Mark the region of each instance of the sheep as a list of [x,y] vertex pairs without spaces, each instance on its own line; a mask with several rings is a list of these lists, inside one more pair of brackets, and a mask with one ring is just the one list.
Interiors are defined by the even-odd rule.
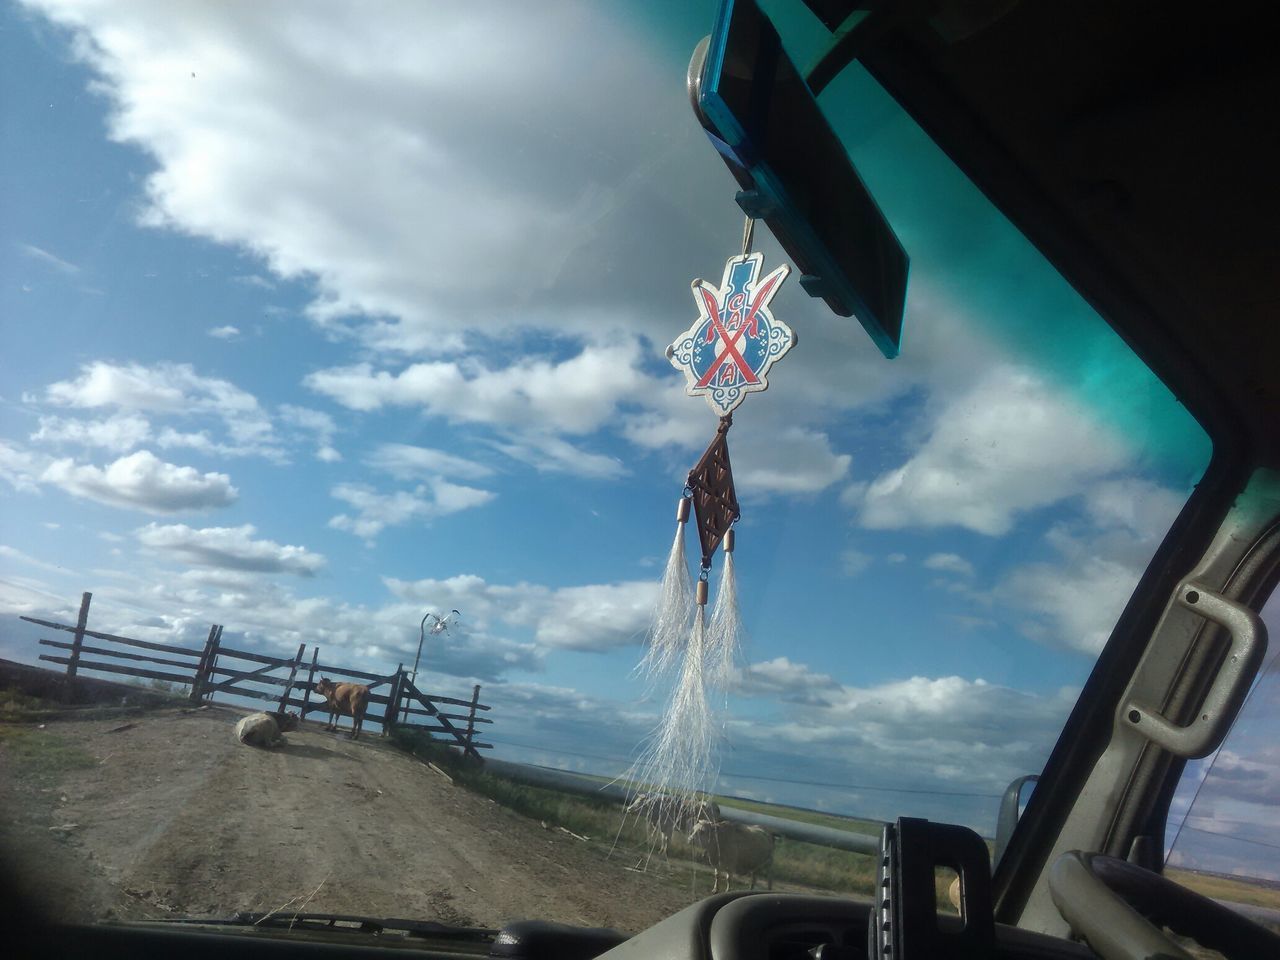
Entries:
[[626,807],[626,812],[642,817],[646,823],[651,841],[656,842],[664,858],[668,856],[669,843],[674,832],[687,833],[699,819],[719,820],[721,811],[716,803],[708,800],[684,801],[662,794],[639,793]]
[[296,729],[299,720],[296,713],[272,713],[260,712],[245,716],[235,725],[235,737],[241,743],[256,747],[270,748],[282,745],[285,741],[281,733]]
[[751,879],[751,889],[755,889],[756,875],[761,869],[765,869],[769,890],[773,889],[771,871],[775,837],[763,827],[739,824],[724,820],[715,821],[700,819],[694,824],[689,836],[689,844],[702,848],[714,872],[713,894],[718,891],[721,872],[725,878],[725,893],[730,889],[732,874],[749,875]]

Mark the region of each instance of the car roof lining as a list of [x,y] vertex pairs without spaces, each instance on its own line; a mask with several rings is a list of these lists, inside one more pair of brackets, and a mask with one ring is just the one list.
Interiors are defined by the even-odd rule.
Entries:
[[[1198,17],[1154,0],[1081,0],[1070,5],[1001,2],[911,4],[915,16],[893,13],[894,25],[859,50],[859,60],[1170,387],[1207,429],[1217,447],[1240,451],[1256,463],[1280,464],[1280,391],[1275,386],[1274,359],[1280,355],[1280,271],[1277,267],[1280,192],[1273,184],[1280,157],[1273,105],[1280,100],[1280,73],[1274,66],[1269,35],[1250,20],[1257,7],[1235,2],[1198,10]],[[986,11],[995,17],[953,43],[943,39],[929,18],[942,6]],[[830,23],[866,4],[810,0]]]

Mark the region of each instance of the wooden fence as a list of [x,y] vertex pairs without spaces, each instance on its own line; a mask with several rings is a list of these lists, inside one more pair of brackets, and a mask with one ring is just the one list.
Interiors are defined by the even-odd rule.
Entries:
[[[480,760],[479,750],[492,748],[492,744],[476,740],[476,725],[494,722],[478,713],[491,708],[479,702],[480,685],[475,685],[470,700],[425,694],[415,686],[401,664],[395,672],[386,676],[320,662],[320,649],[313,646],[309,663],[306,659],[306,644],[300,644],[294,657],[281,658],[222,645],[223,625],[212,624],[203,648],[199,650],[88,630],[87,623],[92,594],[84,593],[76,625],[65,624],[24,616],[19,619],[73,635],[70,642],[40,638],[38,644],[67,652],[63,655],[41,654],[38,659],[66,666],[67,695],[73,695],[79,670],[116,674],[190,686],[191,701],[210,701],[218,694],[262,700],[275,704],[275,710],[297,707],[303,720],[309,712],[328,712],[324,702],[309,699],[318,676],[358,680],[370,686],[368,719],[381,725],[384,733],[397,725],[442,736],[446,744],[462,749],[466,755]],[[86,639],[125,647],[131,650],[85,644]]]

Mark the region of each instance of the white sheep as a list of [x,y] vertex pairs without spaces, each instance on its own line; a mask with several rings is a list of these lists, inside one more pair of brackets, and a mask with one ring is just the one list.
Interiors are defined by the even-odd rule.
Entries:
[[298,716],[293,713],[272,713],[260,712],[245,716],[235,725],[235,736],[240,743],[256,747],[269,748],[281,745],[285,742],[282,732],[294,730],[298,725]]
[[651,842],[656,842],[663,856],[667,858],[670,841],[674,832],[687,833],[699,819],[719,820],[721,811],[716,803],[708,800],[684,801],[662,794],[639,793],[626,807],[626,812],[642,817],[646,822]]
[[763,827],[734,823],[727,820],[700,820],[695,823],[689,836],[689,844],[702,848],[714,872],[713,894],[718,891],[721,873],[725,878],[725,891],[729,891],[732,874],[750,875],[752,890],[755,886],[757,873],[764,869],[770,891],[772,887],[771,871],[775,837]]

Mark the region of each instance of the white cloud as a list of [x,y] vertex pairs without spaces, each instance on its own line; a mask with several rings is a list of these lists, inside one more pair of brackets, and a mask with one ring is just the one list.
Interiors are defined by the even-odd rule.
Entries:
[[370,466],[403,480],[418,478],[425,476],[451,477],[467,480],[483,480],[493,475],[494,471],[484,464],[437,449],[398,443],[385,443],[378,446],[367,462]]
[[[927,815],[971,822],[990,830],[999,794],[1012,778],[1041,768],[1078,693],[1068,688],[1049,695],[1036,695],[992,684],[978,678],[916,676],[863,687],[848,685],[784,657],[751,666],[742,675],[738,692],[761,701],[776,700],[782,707],[771,711],[766,703],[733,712],[726,731],[737,757],[752,756],[748,772],[789,774],[798,754],[807,757],[809,779],[851,782],[841,792],[842,803],[855,803],[866,816]],[[965,801],[890,793],[859,794],[856,784],[913,789],[973,791],[988,794]]]
[[162,364],[152,367],[137,364],[119,365],[103,361],[95,361],[82,366],[80,376],[73,380],[52,383],[46,390],[47,400],[57,405],[80,408],[117,407],[123,409],[143,411],[183,412],[195,404],[220,410],[225,409],[249,413],[257,408],[256,400],[225,381],[200,377],[189,364]]
[[866,489],[859,514],[863,525],[874,528],[959,525],[994,537],[1008,532],[1018,514],[1079,494],[1090,484],[1128,465],[1131,454],[1123,441],[1061,392],[1028,373],[1007,366],[992,368],[972,389],[949,401],[936,415],[927,439],[903,465],[880,476]]
[[784,702],[824,706],[830,706],[830,701],[823,695],[841,691],[841,686],[832,676],[814,671],[804,664],[794,662],[786,657],[778,657],[771,660],[752,664],[740,670],[734,684],[734,692],[743,696],[776,698]]
[[75,622],[78,605],[78,596],[74,606],[57,595],[49,585],[37,579],[11,576],[0,579],[0,614],[19,616],[36,616],[47,619]]
[[280,421],[310,435],[316,444],[315,457],[323,462],[337,462],[342,460],[342,456],[332,444],[333,439],[338,431],[337,425],[329,414],[309,408],[284,403],[277,409]]
[[511,458],[527,464],[544,473],[568,473],[576,476],[601,479],[615,478],[628,473],[627,469],[617,458],[607,455],[586,451],[563,439],[545,435],[527,434],[518,439],[492,442],[493,446]]
[[204,432],[184,433],[170,429],[162,433],[162,443],[171,446],[190,446],[226,454],[279,456],[271,422],[253,396],[225,380],[199,375],[190,364],[159,364],[152,366],[95,361],[82,366],[77,379],[52,383],[46,390],[46,400],[53,405],[87,409],[109,407],[140,413],[156,413],[179,417],[208,416],[220,419],[229,439],[227,443],[213,442]]
[[499,437],[490,443],[495,449],[542,472],[562,472],[597,478],[613,478],[627,472],[617,458],[581,449],[557,434],[581,435],[593,433],[616,416],[619,402],[637,391],[648,378],[639,371],[639,343],[632,337],[606,347],[587,345],[567,360],[525,359],[499,369],[488,369],[473,361],[418,363],[393,374],[364,364],[315,372],[305,379],[305,385],[355,410],[370,411],[386,406],[415,406],[451,422],[483,425],[493,428]]
[[1094,485],[1086,492],[1084,503],[1087,514],[1099,529],[1125,529],[1144,541],[1161,540],[1186,500],[1186,496],[1146,480],[1135,477],[1127,477]]
[[[567,3],[536,10],[521,4],[446,9],[410,2],[394,4],[376,18],[337,8],[320,17],[293,10],[245,10],[143,0],[118,4],[109,15],[91,2],[33,3],[77,35],[76,51],[99,77],[99,91],[111,101],[110,135],[148,152],[155,168],[147,180],[146,222],[256,253],[276,277],[313,279],[317,289],[310,313],[334,327],[358,315],[364,342],[386,350],[437,351],[461,330],[517,330],[561,305],[565,288],[614,308],[561,317],[579,330],[632,329],[637,319],[616,309],[652,281],[617,268],[665,236],[658,257],[669,270],[716,230],[688,208],[707,183],[723,184],[724,172],[680,104],[680,88],[656,82],[680,70],[639,31],[591,3]],[[554,123],[530,125],[531,114],[555,103]],[[552,41],[570,35],[593,37],[582,50]],[[300,176],[298,156],[317,158]],[[687,280],[669,292],[687,300]],[[519,149],[492,149],[516,136]],[[423,229],[425,223],[450,224],[448,231]],[[686,181],[672,186],[675,167]]]
[[234,455],[234,450],[213,440],[206,431],[180,431],[170,427],[164,427],[156,436],[156,445],[162,449],[173,449],[178,448],[191,449],[207,454],[219,454]]
[[[818,493],[846,477],[852,458],[833,449],[828,435],[823,431],[792,422],[795,406],[772,403],[776,398],[771,387],[768,403],[736,420],[729,436],[730,454],[740,498],[766,494],[805,495]],[[647,449],[673,448],[695,454],[713,439],[716,421],[678,385],[672,385],[644,398],[650,409],[623,418],[622,434],[634,444]]]
[[[716,277],[722,267],[706,253],[741,223],[720,162],[688,115],[677,88],[656,81],[680,67],[648,32],[589,3],[568,2],[535,12],[522,5],[447,11],[408,2],[375,19],[339,12],[323,18],[203,9],[195,17],[181,2],[125,1],[109,15],[79,0],[35,1],[78,38],[77,48],[112,105],[110,135],[150,154],[146,223],[249,251],[275,279],[294,278],[314,293],[309,315],[338,336],[351,334],[373,353],[367,362],[315,371],[305,383],[353,411],[411,407],[456,423],[489,426],[500,450],[541,470],[616,478],[626,458],[608,455],[585,439],[600,431],[615,431],[645,449],[701,446],[708,437],[705,404],[682,396],[678,376],[661,361],[661,349],[695,312],[687,281],[690,271]],[[812,495],[846,479],[851,463],[827,430],[835,413],[875,405],[938,377],[929,361],[945,353],[963,381],[987,346],[949,315],[895,364],[883,363],[859,327],[789,286],[780,292],[776,307],[803,330],[803,346],[775,373],[768,397],[752,403],[733,445],[743,495]],[[916,330],[941,313],[948,300],[915,283],[907,323]],[[192,83],[168,84],[174,62],[202,65]],[[556,103],[552,124],[529,128],[529,109]],[[550,42],[565,35],[592,35],[589,52]],[[495,152],[492,143],[518,130],[520,149]],[[297,156],[322,158],[299,177]],[[463,91],[452,80],[460,68],[473,80]],[[780,253],[770,237],[759,238],[771,259]],[[424,230],[422,223],[449,223],[449,231]],[[215,51],[237,50],[233,66]]]
[[1085,497],[1085,519],[1073,525],[1059,524],[1050,529],[1044,539],[1059,557],[1054,561],[1033,563],[1012,571],[998,583],[993,595],[1003,608],[1022,612],[1021,631],[1034,640],[1095,656],[1100,652],[1154,552],[1186,498],[1146,481],[1127,478],[1094,486]]
[[768,435],[763,431],[745,431],[731,440],[730,450],[737,487],[743,497],[767,493],[800,495],[817,493],[837,483],[847,475],[852,458],[847,454],[838,454],[833,450],[826,433],[792,426]]
[[51,572],[66,572],[66,568],[61,566],[43,561],[11,546],[0,544],[0,557],[27,566]]
[[887,554],[886,561],[891,564],[899,564],[903,563],[908,559],[905,554],[898,552]]
[[38,460],[28,451],[0,439],[0,478],[16,490],[24,492],[36,492],[38,488],[38,477],[39,469]]
[[[199,566],[175,576],[164,565],[150,569],[143,567],[101,579],[94,590],[93,612],[94,628],[147,640],[175,643],[199,649],[212,622],[225,624],[224,643],[239,648],[293,656],[299,643],[320,648],[323,662],[354,665],[369,672],[393,672],[399,662],[411,666],[418,642],[417,624],[423,613],[422,606],[393,600],[379,604],[350,604],[330,597],[301,595],[279,580],[248,571]],[[424,651],[420,688],[449,695],[469,694],[472,678],[493,681],[512,670],[540,671],[545,654],[536,644],[472,629],[463,636],[430,638]],[[23,613],[50,613],[55,605],[59,619],[74,618],[74,608],[45,592],[42,597],[25,594],[12,599]],[[0,581],[0,610],[4,610],[6,598],[5,582]],[[467,679],[465,685],[455,680],[441,680],[442,675]]]
[[840,554],[841,569],[845,576],[852,577],[862,573],[870,566],[874,559],[870,554],[854,549],[847,549]]
[[597,651],[613,647],[634,645],[641,642],[651,619],[658,590],[652,581],[631,581],[622,583],[559,588],[550,595],[547,612],[538,621],[535,633],[536,639],[547,646],[567,649]]
[[490,584],[478,576],[470,575],[441,580],[431,579],[413,581],[385,578],[391,593],[404,600],[433,605],[436,610],[460,609],[468,621],[486,625],[497,623],[532,629],[538,642],[547,647],[585,651],[600,651],[642,643],[657,597],[657,585],[651,581],[633,581],[554,588],[526,583],[511,585]]
[[31,244],[21,243],[19,247],[26,255],[65,274],[74,275],[81,272],[81,268],[77,265],[61,258],[40,247]]
[[215,339],[230,340],[239,337],[241,331],[236,327],[232,325],[224,325],[210,328],[206,331],[207,335]]
[[436,361],[412,364],[396,373],[374,369],[369,363],[314,372],[305,379],[305,385],[352,409],[370,411],[387,406],[412,406],[454,422],[492,425],[508,429],[552,430],[572,434],[591,433],[615,416],[619,398],[629,395],[648,380],[637,368],[641,358],[638,340],[628,338],[608,346],[585,345],[575,356],[562,361],[528,358],[494,370],[473,361]]
[[331,491],[332,496],[347,503],[357,511],[354,517],[347,514],[336,515],[328,522],[331,527],[352,533],[366,540],[373,540],[385,527],[402,525],[414,520],[424,521],[484,505],[497,495],[491,491],[451,483],[435,477],[413,489],[384,494],[365,484],[351,483],[338,484]]
[[53,461],[42,471],[41,480],[59,487],[72,495],[112,506],[138,509],[152,513],[168,513],[224,507],[234,502],[239,494],[227,475],[215,472],[201,473],[189,466],[179,466],[162,461],[145,449],[122,457],[102,468],[89,464],[80,465],[68,458]]
[[246,274],[231,277],[232,282],[245,286],[251,287],[263,290],[275,290],[276,284],[261,275],[255,274]]
[[146,419],[135,414],[119,414],[100,420],[87,420],[54,416],[39,417],[39,429],[29,437],[32,441],[54,444],[74,444],[105,449],[113,452],[122,453],[132,449],[147,440],[151,434],[151,427]]
[[974,574],[974,569],[971,563],[957,554],[951,553],[934,553],[924,560],[923,565],[927,569],[956,574],[968,578]]
[[135,537],[144,546],[171,555],[182,562],[194,565],[258,573],[289,573],[304,577],[311,577],[326,564],[325,557],[300,546],[282,545],[270,540],[253,538],[257,528],[248,524],[237,527],[213,527],[197,529],[181,524],[163,525],[152,523],[135,531]]

